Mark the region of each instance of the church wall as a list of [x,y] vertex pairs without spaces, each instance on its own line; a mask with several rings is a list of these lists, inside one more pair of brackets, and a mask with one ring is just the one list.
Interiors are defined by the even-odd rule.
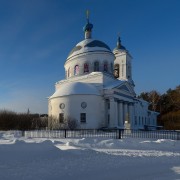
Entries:
[[134,105],[134,120],[133,125],[134,129],[144,129],[144,125],[155,126],[157,125],[156,122],[157,117],[158,113],[154,112],[148,110],[148,102],[139,100],[138,102],[136,101]]
[[[78,75],[84,75],[88,73],[96,71],[95,69],[94,71],[94,64],[95,62],[99,62],[99,70],[96,70],[102,72],[104,71],[104,63],[106,62],[108,65],[108,71],[109,73],[113,73],[113,70],[111,66],[111,62],[113,65],[114,59],[114,55],[110,53],[104,52],[89,52],[88,54],[84,53],[83,55],[80,55],[77,57],[72,58],[65,63],[65,70],[67,73],[69,68],[70,68],[70,72],[68,76],[65,78],[69,78]],[[89,71],[88,72],[84,72],[84,66],[85,62],[86,64],[87,62]],[[78,70],[79,68],[77,75],[75,72],[75,66],[78,65]]]
[[[51,114],[58,119],[59,119],[59,113],[64,113],[64,118],[68,118],[69,117],[77,120],[79,125],[80,125],[80,128],[86,128],[84,129],[91,128],[100,128],[98,127],[102,124],[103,118],[103,108],[102,98],[101,96],[91,95],[69,95],[71,96],[67,96],[55,98],[51,99],[50,102],[51,107],[53,107],[49,113],[49,115]],[[83,122],[82,124],[80,121],[80,113],[86,113],[86,123]],[[82,108],[81,105],[82,102],[86,102],[87,103],[87,107],[86,108]],[[59,104],[63,103],[65,104],[65,108],[64,109],[60,109]]]

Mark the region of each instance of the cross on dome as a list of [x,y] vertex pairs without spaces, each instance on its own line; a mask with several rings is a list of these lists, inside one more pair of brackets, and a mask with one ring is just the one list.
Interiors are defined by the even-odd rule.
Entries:
[[91,39],[91,33],[93,26],[94,25],[89,22],[89,10],[86,11],[86,16],[87,22],[85,26],[84,25],[83,29],[85,33],[85,39]]
[[86,14],[87,22],[89,22],[89,10],[86,10]]

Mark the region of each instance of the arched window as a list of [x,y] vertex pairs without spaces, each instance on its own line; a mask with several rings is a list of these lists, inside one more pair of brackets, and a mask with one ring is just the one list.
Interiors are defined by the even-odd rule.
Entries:
[[108,63],[106,61],[104,64],[104,71],[107,72],[108,70]]
[[74,75],[78,75],[79,73],[79,66],[77,64],[74,68]]
[[119,77],[119,64],[115,64],[114,69],[114,77],[117,78]]
[[89,67],[87,63],[85,63],[84,66],[84,73],[85,73],[89,72]]
[[97,71],[99,71],[99,62],[97,61],[95,62],[94,63],[94,69],[95,73]]

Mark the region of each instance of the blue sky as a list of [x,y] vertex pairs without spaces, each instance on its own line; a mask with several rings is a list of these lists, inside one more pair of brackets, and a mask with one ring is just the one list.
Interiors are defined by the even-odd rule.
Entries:
[[180,84],[180,9],[180,0],[30,0],[0,0],[0,109],[8,109],[20,112],[26,112],[29,107],[31,112],[43,113],[47,113],[47,97],[54,93],[54,83],[64,78],[64,63],[68,54],[75,45],[80,41],[84,39],[83,27],[86,22],[86,18],[85,13],[86,9],[90,9],[90,22],[94,24],[93,33],[93,38],[101,40],[107,44],[112,50],[116,44],[117,35],[120,31],[122,43],[129,51],[133,58],[133,77],[136,86],[135,89],[137,94],[144,91],[156,90],[163,93],[170,88],[174,88]]

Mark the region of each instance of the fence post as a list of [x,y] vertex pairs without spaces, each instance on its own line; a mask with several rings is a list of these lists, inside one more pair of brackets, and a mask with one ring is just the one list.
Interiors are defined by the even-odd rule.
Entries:
[[117,138],[121,139],[121,130],[120,128],[118,132],[120,133],[118,133],[119,137]]
[[66,137],[66,128],[65,130],[65,139]]

